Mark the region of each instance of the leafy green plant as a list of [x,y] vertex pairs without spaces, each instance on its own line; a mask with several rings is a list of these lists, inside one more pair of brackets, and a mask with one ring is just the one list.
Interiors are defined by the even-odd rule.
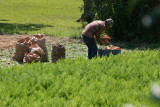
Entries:
[[116,55],[110,55],[110,57],[105,56],[101,58],[100,57],[89,60],[85,57],[68,58],[64,60],[59,60],[56,64],[52,63],[41,63],[25,64],[20,66],[16,65],[10,67],[6,67],[0,68],[0,96],[1,106],[50,106],[122,106],[127,103],[137,106],[152,106],[152,99],[150,99],[151,93],[150,95],[151,90],[150,87],[154,81],[159,81],[159,73],[160,65],[159,67],[160,59],[160,50],[148,50],[144,51],[135,51],[131,53],[128,53]]

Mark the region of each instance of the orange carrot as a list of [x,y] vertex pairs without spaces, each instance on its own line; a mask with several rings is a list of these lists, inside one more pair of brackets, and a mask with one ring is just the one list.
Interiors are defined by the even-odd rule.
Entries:
[[102,42],[105,43],[103,42],[109,43],[108,39],[103,39]]
[[107,39],[111,39],[108,35],[104,35],[103,38]]
[[120,49],[119,45],[118,47],[114,48],[114,50],[120,50]]
[[110,49],[113,49],[113,45],[111,45]]
[[105,50],[108,50],[108,47],[106,45]]

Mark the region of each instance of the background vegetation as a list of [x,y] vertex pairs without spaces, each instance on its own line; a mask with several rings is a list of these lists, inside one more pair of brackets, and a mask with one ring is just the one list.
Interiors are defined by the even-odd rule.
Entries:
[[82,0],[84,1],[84,5],[82,5],[82,10],[83,8],[84,12],[82,20],[85,21],[90,22],[97,19],[104,20],[108,18],[112,18],[115,22],[115,23],[112,29],[109,31],[111,36],[112,36],[113,40],[118,41],[122,41],[135,43],[140,42],[147,43],[154,42],[158,42],[160,39],[160,30],[159,25],[160,27],[160,20],[159,22],[160,16],[159,12],[160,10],[160,1],[158,0]]

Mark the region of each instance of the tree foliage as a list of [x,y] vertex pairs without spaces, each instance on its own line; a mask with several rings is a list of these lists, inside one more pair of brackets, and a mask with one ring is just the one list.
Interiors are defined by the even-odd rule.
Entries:
[[[90,20],[82,20],[85,21],[90,22],[97,19],[104,20],[108,18],[112,18],[113,19],[115,23],[113,27],[108,33],[112,35],[113,40],[117,41],[136,42],[152,42],[160,39],[160,30],[159,25],[160,27],[160,20],[159,22],[160,16],[160,6],[157,6],[160,4],[160,0],[84,0],[84,6],[83,5],[84,13],[82,13],[88,15],[89,18],[90,16]],[[89,8],[84,8],[85,7],[88,6],[89,4]]]

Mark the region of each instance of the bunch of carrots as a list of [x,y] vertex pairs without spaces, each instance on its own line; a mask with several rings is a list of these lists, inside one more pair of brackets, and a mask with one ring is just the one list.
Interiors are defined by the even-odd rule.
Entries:
[[[106,46],[105,49],[106,50],[120,50],[120,47],[119,46],[115,47],[112,45],[110,47]],[[103,44],[105,43],[109,43],[109,41],[107,41],[111,39],[108,35],[104,35],[102,40]]]

